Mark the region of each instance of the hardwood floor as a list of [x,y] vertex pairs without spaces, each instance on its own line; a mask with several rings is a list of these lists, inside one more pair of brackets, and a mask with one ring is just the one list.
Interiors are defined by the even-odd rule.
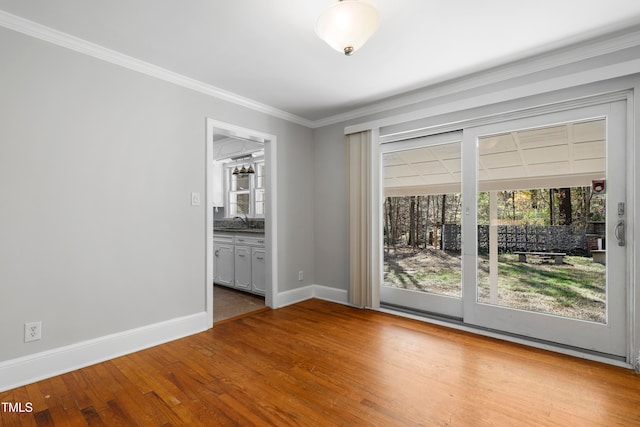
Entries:
[[281,309],[265,311],[218,325],[202,333],[0,394],[0,402],[32,402],[33,413],[0,412],[2,425],[123,425],[162,426],[166,425],[211,426],[223,425],[386,426],[450,425],[455,426],[625,426],[640,425],[640,376],[632,371],[491,339],[377,312],[360,310],[319,300],[311,300]]
[[214,324],[219,324],[220,322],[238,318],[257,311],[270,309],[265,304],[265,298],[260,296],[224,287],[225,286],[214,285],[214,298],[213,302]]

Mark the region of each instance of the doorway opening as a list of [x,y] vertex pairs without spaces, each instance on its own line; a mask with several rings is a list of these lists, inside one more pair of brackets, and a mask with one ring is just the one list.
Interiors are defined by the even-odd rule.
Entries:
[[277,276],[277,224],[275,212],[277,196],[275,175],[276,167],[276,136],[207,118],[206,124],[207,154],[206,169],[207,173],[206,188],[206,308],[211,326],[216,322],[243,315],[248,312],[273,307],[275,303]]
[[271,309],[266,306],[264,296],[249,293],[214,283],[213,300],[214,324],[236,319],[250,314]]

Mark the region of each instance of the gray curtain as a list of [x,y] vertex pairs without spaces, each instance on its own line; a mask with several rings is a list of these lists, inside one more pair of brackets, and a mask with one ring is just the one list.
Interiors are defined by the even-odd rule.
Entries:
[[379,190],[378,180],[379,168],[375,167],[373,161],[378,158],[377,153],[377,141],[374,142],[372,136],[375,132],[369,131],[347,135],[346,139],[348,164],[349,232],[349,301],[352,305],[360,307],[377,307],[379,303],[379,275],[380,265],[379,244],[377,236],[380,231],[378,215],[373,212],[379,198],[376,194]]

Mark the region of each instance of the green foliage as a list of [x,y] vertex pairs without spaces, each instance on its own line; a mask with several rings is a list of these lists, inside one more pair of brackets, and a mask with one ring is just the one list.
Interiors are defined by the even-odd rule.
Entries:
[[462,202],[460,192],[450,194],[428,195],[420,195],[396,197],[386,197],[384,204],[384,232],[387,245],[393,246],[399,243],[417,247],[428,245],[437,246],[440,231],[444,218],[444,223],[453,223],[460,224],[461,220]]
[[[497,198],[498,221],[502,224],[535,225],[565,225],[570,223],[579,228],[585,228],[588,222],[602,222],[606,217],[605,195],[592,195],[590,187],[570,187],[572,188],[550,189],[509,190],[498,191]],[[462,198],[460,192],[451,194],[419,195],[396,197],[386,197],[384,205],[384,232],[387,245],[407,244],[414,247],[439,246],[440,229],[443,223],[452,224],[461,224]],[[489,192],[479,192],[478,197],[478,225],[489,225]],[[562,204],[564,197],[570,197],[570,203]]]
[[[587,222],[604,221],[606,216],[605,196],[599,195],[592,195],[590,187],[572,187],[568,189],[542,189],[498,191],[498,218],[503,224],[536,225],[551,225],[566,224],[560,210],[562,192],[570,193],[571,199],[571,223],[578,227],[585,227]],[[489,224],[489,192],[480,192],[478,196],[478,224]]]

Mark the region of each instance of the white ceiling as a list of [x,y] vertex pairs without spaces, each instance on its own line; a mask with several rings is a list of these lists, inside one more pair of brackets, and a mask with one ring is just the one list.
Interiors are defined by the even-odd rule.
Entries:
[[[606,119],[594,119],[482,137],[478,143],[478,178],[480,191],[567,187],[572,186],[590,186],[592,180],[605,178],[605,145]],[[385,196],[457,193],[461,191],[461,141],[423,147],[383,154]]]
[[0,9],[38,23],[311,121],[316,121],[341,114],[387,98],[526,57],[640,24],[640,0],[489,0],[485,1],[469,0],[430,1],[424,0],[368,0],[377,6],[381,15],[381,27],[363,48],[349,58],[333,50],[315,35],[314,26],[317,16],[335,0],[0,0]]
[[213,134],[213,151],[212,156],[214,160],[227,160],[236,157],[254,153],[254,156],[259,155],[264,155],[264,144],[259,142],[248,140],[239,139],[217,134]]

